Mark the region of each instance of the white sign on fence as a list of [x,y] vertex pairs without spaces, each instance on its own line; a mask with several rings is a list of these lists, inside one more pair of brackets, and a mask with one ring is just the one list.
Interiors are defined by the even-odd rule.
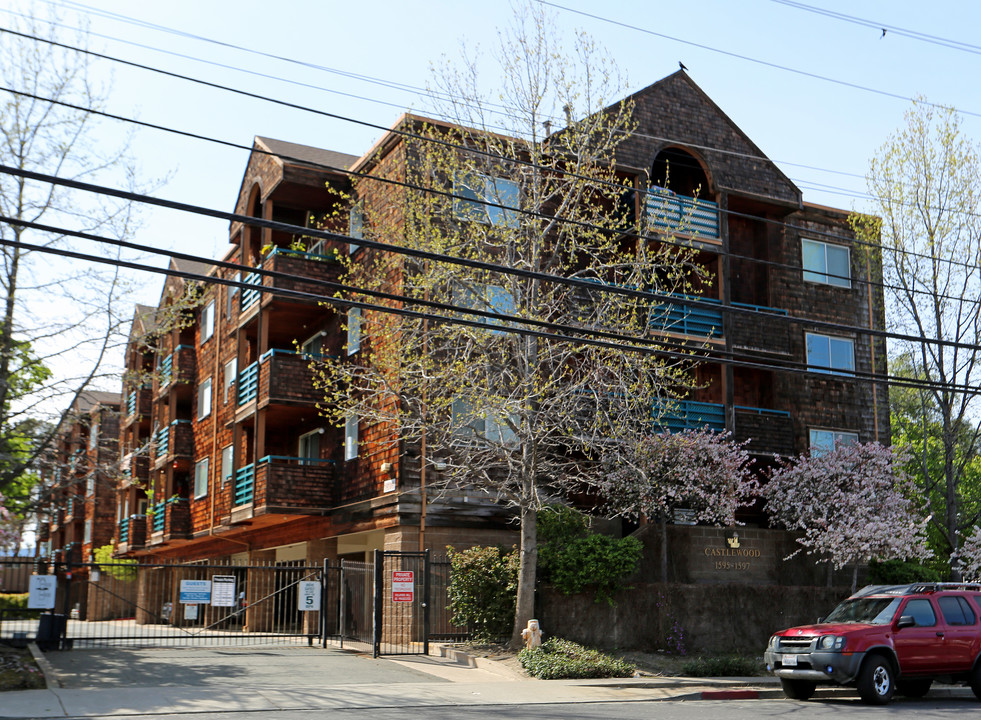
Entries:
[[236,603],[236,579],[234,575],[216,575],[211,579],[212,588],[211,605],[217,607],[235,607]]
[[300,581],[298,584],[298,611],[316,611],[320,610],[320,601],[321,587],[319,582],[315,581]]
[[53,609],[55,605],[57,582],[56,576],[52,575],[35,575],[30,577],[29,586],[28,609]]

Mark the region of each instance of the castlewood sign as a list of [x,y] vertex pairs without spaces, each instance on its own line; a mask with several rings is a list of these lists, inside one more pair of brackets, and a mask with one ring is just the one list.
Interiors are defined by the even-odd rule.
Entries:
[[734,531],[731,536],[725,537],[725,545],[708,545],[703,548],[703,554],[709,560],[711,569],[722,572],[746,572],[752,570],[753,560],[761,558],[761,552],[759,548],[748,547]]

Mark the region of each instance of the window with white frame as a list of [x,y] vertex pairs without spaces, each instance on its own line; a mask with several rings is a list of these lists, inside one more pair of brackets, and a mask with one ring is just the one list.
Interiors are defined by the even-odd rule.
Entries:
[[848,247],[809,239],[802,239],[802,256],[803,280],[811,282],[825,284],[846,288],[851,288],[850,273],[850,251]]
[[[458,284],[453,290],[453,305],[462,308],[486,311],[503,315],[512,315],[516,312],[517,304],[513,295],[503,287],[495,285],[479,285],[475,288],[468,287]],[[508,321],[498,319],[476,317],[476,321],[490,325],[508,326]],[[496,334],[501,334],[503,331],[491,331]]]
[[227,404],[230,397],[233,397],[231,393],[231,389],[235,382],[237,375],[237,358],[233,358],[225,363],[223,371],[223,404]]
[[853,432],[829,430],[817,429],[810,429],[809,434],[809,441],[810,451],[812,455],[819,455],[834,450],[836,447],[858,443],[859,439],[858,434]]
[[85,521],[84,525],[84,529],[83,544],[89,544],[92,542],[93,520],[90,518]]
[[86,485],[86,496],[90,496],[94,495],[95,491],[95,474],[91,474],[87,476]]
[[209,458],[206,457],[196,462],[194,468],[194,498],[200,498],[208,494],[209,474]]
[[452,428],[453,434],[462,440],[482,440],[505,446],[512,446],[516,444],[517,437],[510,424],[516,422],[516,416],[510,415],[510,423],[504,419],[500,420],[483,411],[475,410],[472,402],[464,398],[458,397],[451,402]]
[[[360,239],[364,237],[364,208],[363,201],[359,201],[350,209],[349,216],[349,226],[348,233],[351,238],[356,238]],[[354,254],[361,246],[356,243],[349,243],[349,254]]]
[[358,457],[359,445],[359,439],[358,435],[359,427],[359,419],[356,414],[350,413],[345,417],[345,427],[344,456],[345,460],[352,460]]
[[320,457],[320,440],[323,433],[322,428],[300,435],[298,446],[299,465],[313,465]]
[[210,301],[202,310],[200,320],[200,339],[201,345],[213,336],[214,326],[214,302]]
[[855,368],[854,355],[854,343],[852,339],[824,335],[815,333],[806,333],[806,346],[807,364],[812,372],[824,372],[840,374],[845,374],[853,372]]
[[89,434],[88,443],[88,447],[91,451],[96,448],[98,444],[99,430],[99,423],[96,421],[91,425]]
[[198,391],[197,398],[198,406],[197,419],[201,420],[211,415],[212,388],[212,379],[209,377],[198,386]]
[[347,354],[352,355],[360,350],[362,335],[362,315],[361,308],[353,307],[348,310],[347,317]]
[[233,461],[233,445],[228,445],[221,449],[221,473],[220,482],[224,484],[232,481],[234,472]]
[[323,345],[323,337],[325,333],[321,331],[316,333],[302,343],[300,347],[301,354],[308,358],[318,358],[322,355]]
[[456,173],[454,180],[454,214],[459,218],[498,226],[515,227],[519,224],[519,215],[513,209],[520,208],[520,189],[518,183],[510,179],[485,175],[477,173]]
[[[237,314],[238,308],[237,304],[239,289],[238,285],[229,285],[227,289],[226,302],[226,315],[230,320]],[[241,282],[242,276],[241,272],[237,272],[230,275],[230,278],[237,282]]]

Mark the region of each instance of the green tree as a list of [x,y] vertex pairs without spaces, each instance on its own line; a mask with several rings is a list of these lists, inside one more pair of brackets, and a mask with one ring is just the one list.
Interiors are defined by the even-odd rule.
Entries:
[[518,563],[516,551],[505,553],[498,547],[473,547],[459,552],[449,546],[448,553],[451,565],[451,574],[448,596],[454,624],[469,626],[473,638],[480,642],[491,642],[507,636],[511,629],[515,611]]
[[[396,190],[367,178],[356,184],[355,195],[366,201],[365,235],[417,249],[534,273],[547,273],[590,281],[589,289],[449,262],[403,260],[365,251],[354,257],[350,285],[391,292],[395,287],[411,300],[453,305],[459,318],[482,323],[477,327],[371,312],[351,316],[361,330],[360,350],[352,359],[326,360],[322,372],[326,410],[338,423],[353,415],[369,425],[391,429],[392,446],[421,458],[428,482],[439,487],[444,499],[470,494],[509,506],[520,520],[520,568],[512,645],[521,645],[520,631],[533,616],[538,552],[537,513],[544,504],[583,484],[599,484],[604,473],[598,461],[602,448],[635,444],[648,430],[657,399],[690,388],[687,361],[501,330],[565,326],[648,339],[653,311],[649,299],[606,290],[612,285],[661,293],[690,292],[703,277],[690,252],[671,245],[638,241],[623,229],[619,208],[625,179],[615,169],[616,149],[634,127],[631,102],[608,103],[624,94],[620,76],[588,37],[578,34],[569,53],[541,5],[518,11],[514,28],[503,33],[497,56],[501,73],[494,99],[480,94],[475,63],[445,66],[437,75],[439,95],[451,99],[444,113],[450,123],[408,122],[403,129],[426,137],[402,139],[400,168],[413,189]],[[517,316],[517,321],[481,318],[474,311]],[[554,117],[566,117],[567,126],[549,133]]]
[[[889,329],[917,339],[897,342],[895,351],[908,357],[917,375],[929,383],[920,399],[922,428],[930,430],[912,450],[919,453],[921,487],[935,527],[945,542],[947,555],[956,555],[964,533],[978,519],[961,497],[972,459],[962,449],[975,447],[981,430],[976,393],[965,389],[977,387],[981,376],[981,280],[977,269],[981,260],[981,164],[977,145],[963,133],[959,116],[952,110],[917,103],[905,114],[906,123],[884,143],[871,162],[867,178],[876,216],[853,216],[853,223],[861,239],[870,245],[873,262],[881,259],[886,292],[886,316]],[[952,578],[959,579],[958,568],[951,567]],[[926,438],[937,438],[935,445]]]
[[[75,180],[98,180],[110,176],[128,178],[132,189],[133,172],[126,159],[126,143],[118,144],[118,132],[107,146],[95,116],[84,109],[100,109],[107,92],[93,83],[85,55],[6,31],[0,34],[0,73],[5,91],[0,106],[0,163],[7,168],[0,177],[0,255],[0,489],[8,494],[8,501],[25,503],[36,465],[50,447],[55,433],[79,394],[104,378],[104,359],[126,339],[120,332],[126,318],[116,315],[125,288],[118,270],[59,261],[43,251],[69,245],[69,240],[58,232],[33,229],[24,223],[39,223],[117,237],[127,236],[133,229],[134,217],[130,204],[100,199],[59,186],[33,181],[17,173],[35,171]],[[31,15],[29,7],[26,21],[12,21],[13,28],[42,38],[58,36],[57,28]],[[71,240],[71,248],[104,257],[111,252],[102,247]],[[84,32],[67,40],[84,47],[87,39]],[[117,147],[104,154],[102,148]]]

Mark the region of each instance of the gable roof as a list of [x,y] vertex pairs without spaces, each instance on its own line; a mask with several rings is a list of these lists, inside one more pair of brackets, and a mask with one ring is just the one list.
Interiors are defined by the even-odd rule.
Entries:
[[800,191],[796,186],[684,71],[678,71],[626,98],[634,102],[634,117],[637,123],[636,131],[617,149],[618,164],[649,172],[657,153],[665,147],[680,147],[700,157],[709,169],[715,189],[799,206],[802,200]]

